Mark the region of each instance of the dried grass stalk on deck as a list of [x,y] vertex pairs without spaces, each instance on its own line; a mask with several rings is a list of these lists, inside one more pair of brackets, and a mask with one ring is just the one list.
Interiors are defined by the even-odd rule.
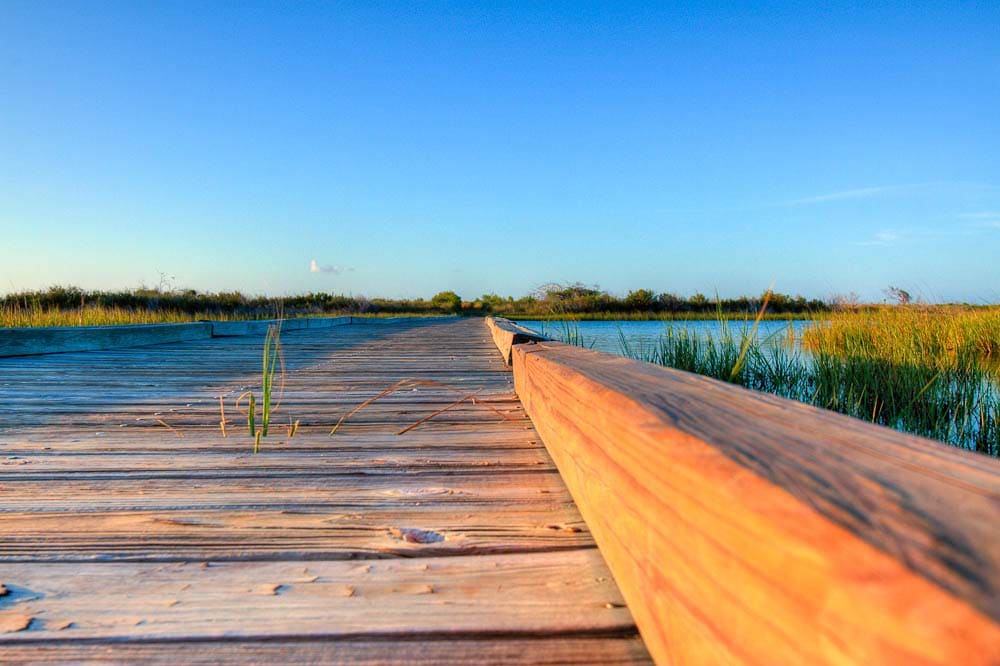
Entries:
[[[340,418],[329,434],[334,435],[344,422],[359,411],[376,401],[393,393],[405,387],[414,386],[421,386],[442,388],[465,396],[455,404],[459,404],[482,391],[482,388],[471,394],[466,395],[460,390],[433,380],[407,378],[397,382],[377,395],[362,402],[349,412]],[[508,415],[483,401],[476,401],[473,397],[472,404],[481,405],[494,412],[504,420],[509,420]]]

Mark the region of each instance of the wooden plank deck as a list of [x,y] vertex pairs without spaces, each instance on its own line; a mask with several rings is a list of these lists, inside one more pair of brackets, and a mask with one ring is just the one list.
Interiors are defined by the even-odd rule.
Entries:
[[[141,348],[0,359],[0,662],[125,660],[202,662],[341,661],[356,663],[646,663],[649,659],[625,603],[560,477],[512,390],[512,378],[481,320],[446,320],[364,324],[283,333],[287,383],[269,435],[255,457],[243,418],[233,408],[234,397],[258,383],[262,336],[218,338]],[[403,378],[433,379],[466,394],[479,390],[480,404],[462,403],[402,436],[395,433],[462,397],[450,389],[422,386],[395,393],[352,416],[332,437],[328,432],[342,414]],[[219,395],[227,408],[228,438],[220,433]],[[288,419],[302,420],[298,435],[287,438]]]

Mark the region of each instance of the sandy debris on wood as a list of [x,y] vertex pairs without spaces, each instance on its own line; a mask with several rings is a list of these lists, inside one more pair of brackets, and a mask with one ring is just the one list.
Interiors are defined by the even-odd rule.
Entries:
[[17,632],[28,629],[34,618],[34,616],[20,613],[0,613],[0,633],[10,633]]

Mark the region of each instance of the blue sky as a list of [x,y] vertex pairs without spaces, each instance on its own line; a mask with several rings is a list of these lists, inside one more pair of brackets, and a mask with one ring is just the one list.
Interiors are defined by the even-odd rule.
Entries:
[[620,293],[639,286],[682,293],[756,294],[767,288],[819,297],[854,291],[872,300],[890,283],[932,300],[998,301],[1000,291],[1000,3],[962,2],[748,4],[724,3],[342,3],[50,2],[4,0],[0,10],[0,292],[65,284],[102,289],[156,284],[162,272],[178,286],[275,294],[316,291],[384,296],[419,296],[453,288],[467,298],[487,292],[520,295],[545,282],[580,280]]

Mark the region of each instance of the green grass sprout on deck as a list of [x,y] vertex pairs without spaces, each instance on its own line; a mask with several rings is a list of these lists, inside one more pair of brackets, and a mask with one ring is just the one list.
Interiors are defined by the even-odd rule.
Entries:
[[[267,437],[272,414],[280,402],[280,395],[283,391],[284,363],[280,340],[281,326],[279,318],[279,323],[268,326],[263,347],[262,378],[259,429],[257,421],[257,402],[255,394],[251,391],[243,392],[235,401],[238,409],[245,398],[247,402],[247,423],[250,437],[254,439],[253,453],[258,454],[261,438]],[[275,377],[280,373],[282,383],[278,390],[278,401],[275,400]],[[298,421],[293,429],[297,431]],[[290,438],[294,434],[290,428]]]
[[267,437],[272,409],[272,397],[275,373],[278,366],[278,361],[280,346],[280,324],[269,326],[265,338],[263,356],[263,365],[262,408],[261,431],[263,437]]

